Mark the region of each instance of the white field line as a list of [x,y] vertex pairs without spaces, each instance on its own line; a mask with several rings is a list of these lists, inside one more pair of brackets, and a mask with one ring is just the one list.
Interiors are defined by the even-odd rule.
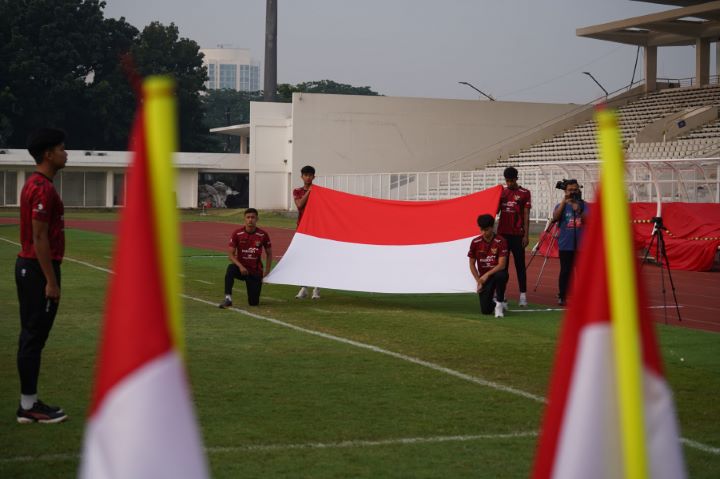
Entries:
[[[265,321],[294,330],[379,353],[383,354],[415,364],[471,382],[494,389],[517,395],[537,402],[546,403],[546,398],[531,393],[459,372],[427,361],[391,351],[372,345],[305,328],[271,318],[233,307],[228,309],[253,318]],[[720,455],[720,448],[713,447],[687,438],[681,438],[681,442],[687,446],[711,454]],[[85,262],[69,258],[64,259],[101,271],[112,273],[109,269],[101,267]],[[215,307],[215,303],[199,298],[183,294],[183,298],[188,299]],[[19,246],[19,244],[1,237],[0,240]]]
[[194,279],[192,280],[201,283],[211,285],[215,283],[213,283],[208,281],[196,279]]
[[[238,446],[217,446],[204,448],[208,454],[219,454],[243,452],[254,452],[277,451],[308,449],[335,449],[403,445],[426,444],[450,442],[463,442],[487,440],[496,440],[535,437],[539,434],[535,431],[513,433],[423,437],[399,438],[379,440],[355,440],[325,443],[317,442],[289,444],[265,444]],[[0,458],[0,464],[7,463],[24,463],[38,461],[51,462],[76,460],[80,458],[80,454],[60,453],[36,456],[23,456]]]

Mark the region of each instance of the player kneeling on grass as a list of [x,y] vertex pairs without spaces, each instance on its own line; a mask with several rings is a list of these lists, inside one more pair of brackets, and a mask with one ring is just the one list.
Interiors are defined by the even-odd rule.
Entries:
[[[235,279],[245,280],[249,305],[254,306],[258,305],[264,277],[270,272],[272,259],[271,241],[268,233],[257,227],[258,211],[253,208],[248,208],[244,214],[245,227],[235,230],[231,235],[228,255],[231,262],[227,268],[225,278],[225,299],[218,307],[225,308],[232,306],[232,290]],[[264,268],[260,257],[264,248],[266,260]]]
[[[505,300],[505,291],[508,280],[508,273],[505,268],[508,256],[508,248],[507,241],[501,236],[495,234],[493,230],[495,218],[489,214],[479,215],[477,221],[482,234],[472,240],[468,254],[470,271],[476,281],[481,310],[481,314],[492,314],[494,309],[496,319],[504,316],[504,311],[507,307]],[[492,300],[495,293],[497,301]]]

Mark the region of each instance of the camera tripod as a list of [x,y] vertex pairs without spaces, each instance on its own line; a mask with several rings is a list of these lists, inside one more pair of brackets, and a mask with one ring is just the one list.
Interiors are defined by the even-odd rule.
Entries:
[[542,249],[542,245],[549,238],[549,243],[547,247],[546,254],[544,254],[544,260],[534,286],[533,292],[537,291],[538,286],[548,259],[553,246],[557,239],[557,231],[552,231],[556,223],[549,218],[537,244],[533,247],[531,256],[526,267],[528,269],[533,260]]
[[665,322],[667,325],[667,315],[666,292],[665,279],[663,270],[666,269],[671,287],[676,310],[679,321],[682,321],[676,294],[676,290],[672,276],[668,258],[663,234],[663,230],[667,231],[662,222],[662,217],[658,216],[652,218],[653,228],[650,241],[647,247],[642,263],[643,266],[647,261],[652,248],[655,242],[655,259],[660,267],[661,288],[662,288]]

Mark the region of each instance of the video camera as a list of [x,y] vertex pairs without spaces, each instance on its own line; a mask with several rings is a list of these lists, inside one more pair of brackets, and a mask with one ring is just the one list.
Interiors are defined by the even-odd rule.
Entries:
[[[557,182],[555,188],[565,191],[568,185],[573,184],[577,184],[579,188],[583,188],[578,183],[576,179],[563,179]],[[572,199],[577,200],[582,200],[582,193],[580,189],[578,191],[573,193],[571,196]]]

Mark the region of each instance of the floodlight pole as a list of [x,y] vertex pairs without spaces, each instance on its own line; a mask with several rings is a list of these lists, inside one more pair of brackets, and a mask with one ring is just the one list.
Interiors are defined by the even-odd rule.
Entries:
[[491,101],[495,101],[495,99],[491,96],[485,93],[470,83],[468,82],[460,81],[457,83],[461,84],[466,85],[475,90],[485,97],[489,100]]
[[608,91],[604,88],[596,78],[589,72],[581,72],[591,78],[591,79],[604,91],[605,95],[606,100],[609,95]]

